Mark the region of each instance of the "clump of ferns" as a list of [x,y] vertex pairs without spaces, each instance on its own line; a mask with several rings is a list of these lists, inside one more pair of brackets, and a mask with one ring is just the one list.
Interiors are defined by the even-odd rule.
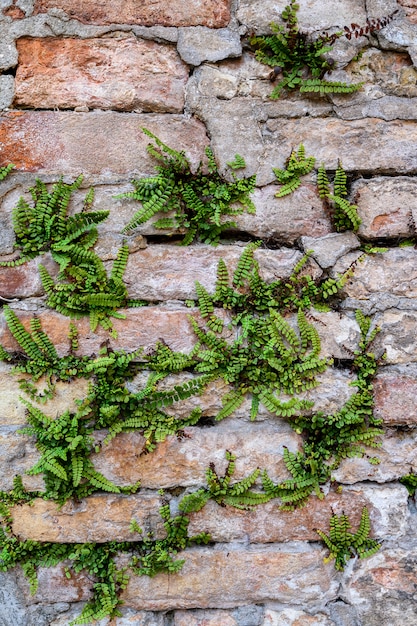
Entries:
[[15,167],[14,164],[8,164],[8,165],[0,167],[0,181],[4,180],[8,175],[14,168]]
[[251,510],[257,506],[271,500],[271,495],[258,491],[253,491],[251,488],[256,482],[261,470],[257,468],[242,480],[230,484],[235,472],[235,466],[236,456],[231,452],[226,449],[226,455],[227,465],[225,471],[224,476],[219,476],[213,463],[212,462],[206,472],[207,488],[203,488],[185,496],[181,501],[179,505],[180,511],[187,514],[201,510],[210,499],[216,501],[220,506],[224,506],[228,505],[243,510]]
[[323,560],[327,563],[335,558],[335,568],[343,572],[348,560],[355,557],[364,558],[371,556],[377,552],[382,545],[370,537],[371,527],[368,508],[364,507],[362,510],[361,519],[357,531],[354,533],[350,532],[351,526],[350,520],[344,512],[339,516],[335,514],[331,517],[329,525],[331,529],[328,536],[321,529],[316,529],[316,531],[329,551],[329,556]]
[[19,259],[0,263],[4,266],[14,266],[22,264],[35,257],[49,251],[56,262],[62,267],[68,264],[69,260],[67,255],[69,251],[80,253],[90,248],[96,243],[98,235],[96,226],[107,218],[109,211],[90,211],[94,198],[94,189],[89,190],[84,200],[82,211],[72,216],[68,214],[70,200],[73,193],[80,188],[84,177],[80,175],[72,184],[65,184],[61,178],[52,188],[50,193],[45,183],[38,179],[33,187],[29,189],[33,201],[31,206],[22,196],[12,212],[12,221],[16,238],[15,247],[20,253]]
[[89,190],[85,198],[82,211],[72,216],[68,214],[71,197],[74,191],[80,188],[84,177],[80,176],[71,184],[66,184],[61,180],[53,186],[50,192],[45,184],[39,180],[30,190],[33,202],[32,206],[22,197],[13,211],[12,218],[16,241],[15,247],[21,251],[18,259],[1,263],[6,266],[19,265],[48,251],[59,266],[59,273],[56,282],[43,265],[38,266],[43,286],[47,296],[47,305],[64,315],[74,318],[89,316],[91,328],[94,332],[99,325],[115,334],[110,317],[125,318],[117,309],[129,306],[137,306],[144,303],[129,299],[126,286],[122,280],[129,254],[128,246],[123,244],[118,253],[109,277],[100,258],[92,249],[98,238],[97,225],[107,218],[109,211],[90,211],[94,198],[94,189]]
[[340,31],[330,34],[325,32],[317,36],[310,35],[299,28],[297,13],[300,7],[294,0],[290,0],[281,15],[284,24],[270,23],[273,35],[253,35],[249,40],[250,44],[255,51],[255,56],[257,60],[273,68],[270,77],[272,81],[279,80],[269,97],[273,99],[279,98],[284,90],[291,91],[297,89],[302,93],[316,93],[323,95],[330,93],[352,93],[360,89],[364,83],[350,84],[338,81],[330,81],[324,78],[326,73],[330,73],[334,68],[334,60],[328,56],[336,40],[341,37],[355,38],[372,33],[386,26],[393,18],[398,11],[380,19],[367,19],[366,25],[362,27],[354,23]]
[[411,497],[414,495],[417,489],[417,473],[415,472],[411,469],[409,473],[409,474],[402,476],[399,480],[407,489]]
[[[38,318],[30,319],[30,332],[26,330],[14,311],[5,306],[4,313],[7,326],[21,348],[20,352],[10,353],[0,346],[0,359],[14,365],[12,372],[27,375],[19,381],[21,389],[38,402],[45,402],[53,396],[57,381],[69,382],[76,377],[90,379],[88,394],[80,405],[94,429],[109,429],[105,444],[122,431],[141,430],[145,438],[145,450],[149,451],[169,435],[176,434],[185,427],[196,424],[201,416],[201,409],[195,409],[188,417],[180,419],[165,412],[164,408],[201,392],[206,382],[204,377],[178,384],[163,391],[158,390],[157,383],[172,373],[184,370],[192,361],[191,356],[173,355],[161,341],[150,355],[144,355],[142,348],[130,353],[111,350],[105,343],[97,357],[79,357],[75,353],[78,347],[78,335],[74,325],[70,325],[70,353],[60,357],[50,339],[42,329]],[[128,386],[138,372],[144,370],[150,370],[147,381],[139,392],[133,392]],[[41,392],[36,384],[42,376],[47,385]]]
[[357,377],[350,385],[357,387],[357,391],[352,395],[340,410],[328,416],[322,412],[307,415],[297,414],[289,420],[295,431],[303,437],[303,449],[298,452],[291,452],[287,449],[284,450],[284,462],[292,478],[275,485],[264,470],[262,477],[264,490],[272,497],[281,497],[282,508],[291,510],[306,503],[313,491],[320,498],[324,497],[320,487],[329,481],[333,472],[345,458],[365,455],[367,447],[376,448],[380,446],[379,437],[383,434],[382,421],[376,418],[373,413],[374,403],[372,384],[377,368],[377,359],[369,349],[379,329],[377,327],[370,331],[371,320],[358,310],[355,315],[361,331],[359,348],[354,354],[353,367]]
[[[348,201],[347,176],[340,159],[334,175],[332,191],[330,181],[323,163],[317,170],[317,189],[319,194],[332,218],[335,227],[338,232],[349,230],[357,231],[361,223],[358,213],[358,207]],[[294,192],[301,184],[301,177],[310,173],[314,168],[316,160],[313,156],[306,157],[304,145],[300,144],[298,149],[292,151],[284,169],[273,168],[274,173],[281,186],[275,197],[283,197]]]
[[[43,402],[52,397],[58,380],[69,382],[75,377],[85,376],[86,371],[86,365],[91,360],[87,357],[78,357],[74,353],[78,346],[76,326],[70,325],[70,349],[69,354],[63,357],[59,356],[54,345],[46,333],[42,330],[39,318],[33,317],[30,321],[30,332],[26,329],[14,311],[6,305],[3,309],[3,315],[9,330],[20,347],[21,352],[9,353],[0,345],[0,360],[14,364],[12,372],[17,374],[22,373],[30,376],[19,379],[20,386],[31,398]],[[42,377],[47,386],[40,392],[35,383]]]
[[139,483],[126,487],[118,487],[99,472],[95,470],[91,455],[94,450],[94,440],[93,436],[94,425],[89,406],[81,405],[77,411],[73,412],[67,410],[59,416],[52,418],[26,400],[20,399],[26,407],[26,414],[29,425],[18,432],[35,437],[37,449],[40,453],[40,458],[31,469],[27,470],[28,475],[42,474],[45,485],[44,497],[54,500],[62,504],[70,498],[81,499],[93,493],[98,490],[115,493],[135,493],[139,487]]
[[[197,239],[216,246],[223,231],[237,225],[232,221],[225,221],[225,217],[232,217],[243,212],[254,213],[255,208],[249,196],[255,187],[257,177],[239,178],[232,172],[232,181],[226,180],[219,172],[211,148],[206,148],[207,164],[207,172],[203,171],[202,163],[194,173],[183,151],[179,152],[169,147],[148,130],[143,127],[142,131],[155,142],[156,146],[152,144],[148,144],[148,152],[159,161],[156,175],[132,181],[135,191],[116,196],[122,198],[129,198],[139,201],[143,207],[134,216],[124,229],[125,234],[152,218],[159,213],[168,213],[170,217],[162,217],[153,223],[154,228],[174,231],[185,234],[181,244],[188,245]],[[232,171],[246,167],[242,157],[236,155],[235,160],[228,164]]]
[[[176,559],[176,555],[190,545],[207,543],[210,537],[204,533],[191,537],[188,536],[188,519],[185,515],[171,516],[168,504],[160,507],[160,514],[164,521],[166,536],[162,539],[155,539],[151,536],[145,536],[136,541],[93,543],[56,543],[21,540],[11,533],[10,529],[0,527],[0,571],[6,571],[20,565],[29,581],[31,593],[35,593],[38,587],[37,572],[39,567],[51,567],[61,563],[65,565],[65,572],[68,579],[83,571],[93,578],[93,597],[84,607],[80,615],[70,622],[69,626],[88,623],[108,617],[112,618],[122,616],[118,608],[122,603],[119,596],[129,582],[127,567],[117,567],[116,558],[122,553],[130,555],[129,567],[137,575],[155,576],[159,572],[173,573],[180,570],[185,560]],[[136,522],[132,521],[131,528],[132,532],[143,534]]]

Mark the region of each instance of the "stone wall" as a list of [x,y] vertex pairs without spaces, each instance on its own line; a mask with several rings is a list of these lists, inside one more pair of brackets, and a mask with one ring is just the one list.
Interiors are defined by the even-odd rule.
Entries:
[[[417,503],[398,478],[417,470],[417,338],[417,252],[414,245],[401,247],[403,241],[415,238],[417,178],[417,5],[415,0],[300,0],[299,22],[310,33],[399,12],[388,26],[371,36],[335,42],[333,80],[364,81],[363,89],[352,95],[304,96],[292,93],[271,101],[270,68],[256,61],[244,38],[250,33],[269,33],[269,22],[279,20],[285,0],[141,0],[66,0],[0,0],[0,166],[12,162],[17,167],[0,185],[0,255],[7,260],[13,252],[12,208],[38,178],[47,183],[84,174],[83,187],[95,186],[94,209],[111,211],[108,219],[100,225],[97,251],[106,263],[114,259],[123,237],[121,231],[137,209],[136,203],[113,197],[132,189],[130,180],[153,173],[155,162],[146,151],[148,139],[140,130],[144,126],[173,148],[183,149],[196,168],[210,142],[221,171],[237,152],[246,159],[245,175],[257,174],[256,215],[243,214],[217,248],[197,243],[185,249],[146,222],[127,237],[130,253],[125,279],[130,297],[148,300],[150,306],[126,310],[126,320],[115,320],[117,340],[101,329],[92,334],[86,319],[75,321],[80,333],[80,354],[95,355],[104,341],[120,349],[151,348],[162,337],[173,350],[189,351],[195,343],[184,300],[196,298],[196,279],[212,292],[220,257],[233,269],[246,242],[261,238],[265,245],[256,253],[265,279],[288,277],[305,250],[314,249],[312,267],[317,276],[334,275],[348,268],[365,242],[389,247],[387,252],[366,257],[345,286],[336,310],[317,314],[323,354],[336,360],[312,393],[318,409],[331,412],[350,396],[351,356],[360,338],[354,312],[359,307],[381,328],[373,349],[382,359],[374,385],[376,415],[385,421],[382,447],[362,458],[345,459],[333,477],[342,490],[328,484],[324,501],[313,496],[302,510],[282,512],[276,499],[247,512],[211,502],[191,516],[190,533],[210,532],[212,544],[186,549],[184,567],[178,574],[132,577],[123,595],[122,617],[101,624],[166,626],[399,626],[417,624]],[[236,480],[258,467],[266,468],[275,482],[288,476],[282,457],[284,448],[299,450],[301,440],[288,423],[263,410],[255,422],[249,421],[247,404],[219,424],[209,420],[219,411],[222,390],[215,385],[200,399],[206,423],[185,428],[185,437],[170,436],[150,454],[144,455],[144,439],[138,431],[119,435],[96,456],[95,467],[119,486],[141,480],[141,490],[134,495],[96,493],[80,503],[68,502],[61,508],[41,498],[14,511],[13,532],[21,538],[55,542],[129,541],[132,517],[158,537],[163,532],[159,511],[162,487],[174,513],[180,495],[205,485],[205,471],[211,462],[224,471],[226,449],[237,454]],[[93,580],[83,573],[67,581],[63,565],[39,570],[39,589],[33,597],[20,570],[0,575],[0,626],[62,626],[74,618],[91,595]],[[336,233],[310,173],[294,194],[279,199],[273,168],[282,168],[292,149],[301,144],[331,171],[341,158],[362,223],[357,233]],[[18,383],[8,364],[0,364],[0,490],[12,489],[13,477],[30,468],[39,456],[32,438],[17,433],[26,420]],[[0,269],[0,303],[8,303],[23,321],[37,314],[61,355],[67,350],[68,319],[47,308],[35,258],[23,266]],[[382,541],[382,549],[369,559],[351,561],[343,573],[336,571],[314,529],[327,529],[331,514],[345,511],[356,528],[363,505],[369,508],[373,535]],[[58,415],[86,393],[86,381],[59,384],[55,399],[45,406],[50,415]],[[10,351],[18,348],[0,312],[0,343]],[[41,488],[38,477],[25,476],[25,487]],[[178,407],[178,417],[188,415],[190,405]],[[53,260],[42,261],[54,272]],[[376,454],[380,464],[368,462]]]

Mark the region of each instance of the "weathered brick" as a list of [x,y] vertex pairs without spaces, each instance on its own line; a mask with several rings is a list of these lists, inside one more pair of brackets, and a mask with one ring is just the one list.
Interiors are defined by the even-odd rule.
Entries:
[[[239,258],[243,251],[242,247],[232,245],[212,247],[205,245],[200,245],[181,248],[175,245],[161,245],[149,247],[129,256],[124,279],[128,285],[129,295],[133,298],[142,298],[152,301],[175,299],[196,299],[195,282],[199,282],[211,292],[214,290],[219,259],[224,259],[231,275],[236,268]],[[278,278],[286,278],[290,276],[295,265],[302,257],[301,252],[291,249],[283,248],[275,250],[256,250],[255,257],[259,262],[262,277],[268,282]],[[316,264],[310,262],[309,266],[313,276],[320,277],[321,271]]]
[[52,260],[46,256],[33,259],[22,265],[11,267],[0,266],[0,291],[2,298],[10,299],[17,298],[24,298],[34,296],[39,296],[44,294],[44,292],[38,269],[39,264],[43,264],[50,271],[56,271],[56,267]]
[[409,425],[413,426],[417,425],[417,408],[416,404],[417,390],[417,379],[415,375],[404,373],[404,374],[393,371],[380,371],[377,376],[373,385],[375,402],[375,415],[387,424]]
[[159,509],[162,505],[161,499],[158,495],[146,494],[140,494],[125,496],[110,494],[98,494],[84,499],[80,502],[69,501],[61,507],[54,502],[37,499],[30,505],[23,505],[15,508],[13,512],[13,532],[23,540],[30,539],[37,541],[43,541],[61,543],[81,543],[115,541],[139,541],[142,536],[129,530],[130,520],[135,519],[143,531],[143,536],[151,533],[157,538],[162,538],[166,535]]
[[221,507],[213,501],[209,501],[203,509],[197,513],[192,514],[189,529],[190,534],[208,532],[214,542],[248,541],[252,543],[263,543],[297,541],[318,541],[318,536],[314,529],[319,528],[326,532],[332,514],[341,515],[343,511],[349,511],[349,517],[353,528],[357,528],[361,517],[361,513],[364,506],[368,508],[374,535],[380,536],[397,536],[404,533],[408,520],[407,491],[401,486],[380,488],[362,486],[344,487],[341,496],[332,490],[322,501],[312,496],[304,507],[291,511],[283,511],[279,509],[280,501],[276,499],[257,507],[252,511],[241,511],[229,506]]
[[138,432],[122,433],[101,449],[100,453],[92,457],[96,469],[118,485],[132,484],[140,479],[143,488],[153,489],[202,485],[206,484],[205,472],[211,462],[215,464],[217,470],[220,474],[224,473],[226,466],[225,451],[229,450],[237,455],[234,479],[239,481],[258,467],[267,467],[273,480],[280,480],[288,476],[282,457],[284,445],[292,451],[297,449],[300,439],[284,420],[278,420],[274,423],[263,422],[249,423],[230,419],[210,428],[186,427],[180,437],[170,436],[163,442],[158,444],[152,453],[143,455],[145,440]]
[[340,158],[345,170],[376,174],[414,174],[417,169],[417,157],[413,147],[417,137],[417,121],[403,121],[396,120],[389,122],[375,118],[345,121],[330,117],[316,118],[308,116],[289,120],[283,112],[278,117],[271,107],[270,118],[263,122],[269,113],[269,104],[264,106],[242,97],[227,101],[204,97],[193,104],[193,110],[205,123],[212,139],[212,146],[222,168],[230,158],[230,145],[246,159],[248,174],[257,173],[257,185],[263,186],[276,180],[272,168],[282,168],[294,147],[304,144],[307,155],[315,156],[317,164],[324,163],[327,169],[335,170]]
[[370,463],[367,457],[344,459],[339,468],[334,473],[335,479],[340,482],[350,484],[363,481],[371,481],[382,483],[396,480],[409,473],[411,468],[417,466],[417,433],[414,428],[411,432],[393,431],[387,430],[381,438],[381,447],[376,449],[368,448],[366,456],[379,458],[379,464]]
[[145,26],[159,25],[170,26],[190,26],[201,25],[216,28],[226,26],[230,19],[229,0],[199,0],[192,5],[192,11],[189,3],[185,0],[174,0],[168,3],[164,0],[144,0],[138,4],[133,0],[105,0],[104,2],[76,0],[35,0],[35,13],[45,12],[52,8],[61,8],[71,17],[84,23],[105,24],[117,23],[128,24],[137,24]]
[[[390,364],[412,363],[417,361],[417,340],[416,336],[417,318],[417,313],[413,310],[398,310],[393,308],[376,315],[375,322],[382,330],[377,336],[373,346],[374,351],[379,355],[385,354],[385,363]],[[398,280],[402,280],[399,275]]]
[[336,626],[336,623],[326,615],[322,613],[312,615],[300,610],[289,608],[281,610],[274,610],[267,608],[264,615],[264,620],[260,626]]
[[[26,409],[24,404],[19,399],[22,395],[26,400],[30,400],[22,391],[19,386],[19,379],[29,379],[28,375],[18,373],[14,374],[11,373],[12,367],[5,363],[0,363],[0,425],[22,425],[26,423],[25,414]],[[76,379],[68,383],[60,382],[56,383],[53,399],[49,399],[47,403],[42,405],[42,411],[51,417],[59,415],[66,410],[75,410],[75,400],[84,397],[87,393],[88,381],[84,379]],[[41,378],[36,384],[39,393],[41,394],[46,385],[45,379]]]
[[208,140],[202,123],[194,119],[187,119],[175,114],[126,114],[107,111],[97,111],[89,113],[44,111],[13,111],[0,116],[0,131],[1,165],[13,162],[18,170],[38,172],[53,177],[59,177],[64,174],[69,177],[78,176],[82,171],[86,176],[86,183],[127,180],[139,176],[149,175],[155,171],[155,161],[145,150],[150,139],[139,130],[144,126],[166,143],[180,150],[185,150],[192,164],[196,168],[203,157]]
[[[170,309],[165,307],[146,307],[119,311],[126,315],[126,319],[114,320],[113,325],[118,334],[118,339],[110,338],[108,333],[99,327],[95,333],[91,332],[88,317],[73,321],[79,331],[80,347],[78,354],[94,355],[98,353],[103,342],[109,340],[109,345],[114,349],[132,351],[141,346],[145,349],[152,349],[162,337],[173,350],[189,352],[195,344],[195,337],[190,326],[188,315],[191,309],[181,308]],[[69,318],[49,310],[42,310],[37,312],[43,329],[48,335],[55,346],[59,355],[68,354],[69,346],[68,334],[70,322]],[[0,314],[0,342],[6,350],[15,351],[21,350],[7,328],[4,317]],[[33,316],[33,312],[14,308],[15,312],[26,328],[29,328],[30,320]]]
[[[326,3],[326,11],[323,11],[323,6],[320,0],[300,1],[299,6],[298,19],[302,30],[309,29],[316,31],[330,27],[343,26],[354,21],[360,24],[365,23],[366,15],[363,0],[345,0],[341,2],[337,0],[331,0]],[[265,32],[271,21],[281,22],[281,14],[287,4],[287,0],[242,0],[239,4],[237,15],[239,20],[251,29],[256,29],[260,32]]]
[[362,222],[359,228],[359,234],[367,238],[394,237],[402,237],[414,234],[414,230],[411,222],[412,212],[415,207],[415,196],[417,192],[417,177],[399,177],[389,178],[379,177],[368,180],[361,180],[354,183],[352,190],[354,197],[354,202],[358,205],[359,213]]
[[130,111],[134,109],[149,111],[179,113],[184,108],[184,90],[188,75],[188,69],[172,46],[130,37],[124,38],[77,39],[73,38],[22,38],[17,41],[19,63],[16,75],[16,86],[15,105],[38,109],[86,107]]
[[332,597],[337,587],[337,582],[333,574],[331,565],[322,565],[324,551],[308,549],[296,553],[279,549],[273,546],[266,550],[237,548],[231,549],[225,546],[220,550],[211,550],[207,548],[194,548],[179,554],[178,558],[186,558],[182,571],[174,575],[160,574],[157,578],[139,577],[132,577],[122,597],[128,607],[156,610],[165,610],[175,608],[231,608],[241,605],[271,601],[289,603],[297,605],[316,600],[318,593],[322,599]]
[[[356,265],[353,276],[349,279],[343,289],[347,296],[361,300],[365,300],[375,293],[389,293],[399,297],[417,298],[417,251],[413,248],[392,248],[382,254],[370,255],[366,256],[364,260]],[[340,259],[332,269],[335,273],[344,271],[358,255],[353,252]]]
[[353,570],[349,594],[352,603],[356,608],[360,622],[369,626],[402,626],[406,624],[413,624],[417,619],[417,606],[416,602],[417,582],[417,550],[415,544],[411,542],[405,547],[399,547],[391,549],[381,550],[371,557],[358,562]]

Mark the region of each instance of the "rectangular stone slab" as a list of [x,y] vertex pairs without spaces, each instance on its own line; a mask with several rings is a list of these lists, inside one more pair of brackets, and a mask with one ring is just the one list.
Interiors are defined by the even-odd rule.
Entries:
[[35,0],[35,14],[45,12],[52,8],[59,8],[63,10],[71,17],[84,23],[101,24],[117,23],[122,24],[136,24],[146,26],[160,25],[169,26],[193,26],[200,25],[215,28],[226,26],[230,19],[229,0],[193,0],[192,7],[187,0],[142,0],[138,3],[134,0],[47,0]]
[[80,39],[72,38],[21,38],[16,41],[19,57],[15,86],[15,105],[27,108],[41,109],[60,108],[68,109],[80,106],[103,109],[131,111],[135,109],[147,111],[181,113],[184,106],[185,85],[188,79],[188,67],[181,60],[174,46],[130,38],[115,38]]

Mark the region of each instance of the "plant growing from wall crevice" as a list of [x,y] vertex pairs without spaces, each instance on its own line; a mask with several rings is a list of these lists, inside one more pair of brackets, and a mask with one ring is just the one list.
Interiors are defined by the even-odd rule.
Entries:
[[351,525],[347,514],[337,515],[333,515],[330,520],[330,532],[328,536],[321,529],[316,530],[323,542],[330,552],[329,556],[325,559],[325,563],[335,558],[335,569],[343,571],[347,561],[355,556],[359,558],[365,558],[371,556],[377,552],[382,545],[375,540],[369,537],[371,529],[368,510],[365,506],[362,510],[361,521],[355,534],[350,532]]
[[245,167],[244,159],[240,155],[236,155],[234,160],[228,164],[232,172],[232,181],[227,181],[219,172],[211,148],[206,148],[207,172],[203,171],[202,163],[194,173],[184,152],[179,152],[169,147],[147,129],[143,128],[143,132],[155,142],[156,148],[151,142],[148,146],[148,152],[161,163],[156,167],[158,175],[131,181],[136,191],[122,194],[116,197],[135,199],[143,205],[123,230],[126,234],[158,213],[166,213],[171,216],[156,220],[152,225],[158,229],[167,229],[185,233],[181,245],[188,245],[197,239],[216,246],[223,231],[236,226],[235,222],[222,219],[241,214],[245,210],[249,213],[255,213],[255,208],[249,196],[255,187],[257,177],[237,178],[233,171]]
[[349,39],[369,34],[384,28],[393,18],[397,14],[398,10],[385,17],[376,19],[367,19],[366,25],[362,27],[355,23],[331,34],[324,32],[317,36],[311,35],[300,30],[298,19],[299,4],[295,0],[291,0],[280,15],[285,24],[270,23],[273,35],[252,35],[249,40],[250,45],[255,51],[255,56],[257,60],[273,68],[271,75],[271,80],[279,80],[270,95],[270,99],[278,99],[281,95],[283,90],[289,91],[297,89],[302,93],[316,93],[323,95],[330,93],[350,94],[360,89],[364,83],[351,84],[339,81],[332,81],[325,79],[325,75],[334,69],[334,60],[328,56],[336,40],[342,37]]

